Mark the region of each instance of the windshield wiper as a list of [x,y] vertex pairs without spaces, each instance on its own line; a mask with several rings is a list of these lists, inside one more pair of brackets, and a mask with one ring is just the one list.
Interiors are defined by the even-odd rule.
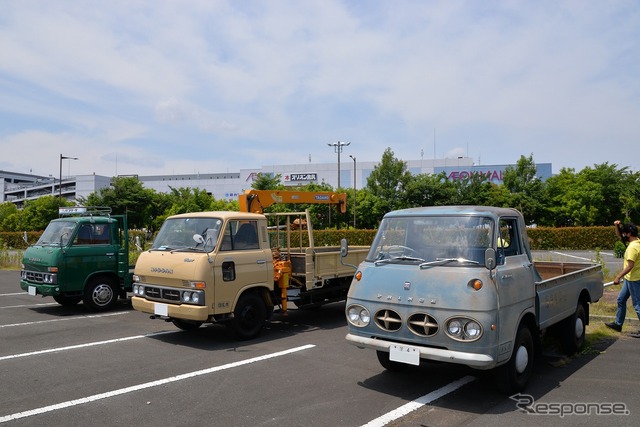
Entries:
[[452,262],[465,263],[469,263],[479,265],[480,263],[476,261],[460,257],[458,258],[437,258],[435,261],[425,262],[419,265],[420,268],[424,268],[434,266],[438,266],[447,264]]
[[395,257],[378,260],[377,260],[373,263],[376,265],[393,262],[400,261],[404,261],[425,262],[425,260],[421,258],[406,256],[402,255],[404,256],[397,256]]

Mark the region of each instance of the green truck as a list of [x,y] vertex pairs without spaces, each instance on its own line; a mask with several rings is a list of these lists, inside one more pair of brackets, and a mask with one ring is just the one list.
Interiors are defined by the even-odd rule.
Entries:
[[64,306],[76,305],[81,301],[92,311],[102,311],[110,309],[117,303],[119,297],[126,298],[126,293],[132,289],[132,275],[133,267],[129,265],[129,239],[126,215],[111,215],[111,209],[99,207],[73,207],[60,209],[60,217],[51,221],[46,228],[39,240],[25,251],[22,262],[20,281],[20,287],[31,295],[52,296],[56,302]]

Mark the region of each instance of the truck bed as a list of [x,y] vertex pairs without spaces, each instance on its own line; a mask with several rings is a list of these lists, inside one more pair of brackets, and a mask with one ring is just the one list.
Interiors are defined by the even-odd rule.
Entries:
[[572,315],[577,308],[566,302],[571,301],[579,302],[582,295],[588,302],[596,302],[603,296],[603,276],[601,265],[596,263],[564,262],[535,262],[534,265],[539,275],[542,280],[536,282],[536,290],[537,312],[540,328],[546,328]]
[[[307,290],[318,287],[322,287],[324,280],[353,276],[355,269],[351,266],[342,264],[340,258],[340,247],[336,246],[322,246],[324,247],[306,248],[292,248],[289,254],[292,265],[292,275],[305,283]],[[346,264],[357,265],[365,259],[370,247],[363,246],[361,247],[350,247],[348,256],[342,261]]]

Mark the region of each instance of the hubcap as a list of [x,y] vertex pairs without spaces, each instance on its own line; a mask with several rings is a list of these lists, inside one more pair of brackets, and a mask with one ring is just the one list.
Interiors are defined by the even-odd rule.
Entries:
[[515,367],[518,374],[522,374],[526,369],[528,364],[529,358],[528,351],[525,346],[520,346],[517,351],[516,356],[515,363]]
[[575,324],[575,336],[576,338],[580,338],[583,335],[585,327],[584,326],[583,320],[581,318],[577,318]]
[[94,289],[93,296],[93,301],[98,305],[103,306],[109,303],[113,297],[113,293],[111,287],[107,285],[103,284],[98,286]]

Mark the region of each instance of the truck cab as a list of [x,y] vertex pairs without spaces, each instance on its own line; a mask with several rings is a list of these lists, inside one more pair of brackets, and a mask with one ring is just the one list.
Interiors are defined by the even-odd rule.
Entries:
[[51,221],[37,242],[25,251],[22,263],[20,287],[31,295],[52,296],[56,302],[65,306],[74,305],[82,301],[91,311],[100,311],[112,308],[120,297],[126,297],[126,292],[131,290],[131,278],[128,261],[128,230],[125,216],[111,214],[109,208],[95,208],[75,207],[60,209],[60,218]]
[[180,329],[194,329],[205,323],[227,322],[241,339],[248,339],[257,335],[273,309],[273,303],[268,293],[274,289],[274,271],[265,215],[260,214],[218,211],[192,213],[170,216],[163,224],[149,250],[142,253],[138,259],[134,271],[133,308],[164,320],[171,321]]

